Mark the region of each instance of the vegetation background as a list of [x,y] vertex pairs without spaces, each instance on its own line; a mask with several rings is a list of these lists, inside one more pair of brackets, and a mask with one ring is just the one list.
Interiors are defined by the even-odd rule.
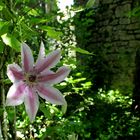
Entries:
[[[104,67],[105,57],[103,57],[105,53],[109,49],[108,45],[104,50],[102,47],[90,48],[89,42],[89,38],[93,32],[93,26],[96,22],[94,17],[96,9],[94,5],[96,3],[92,0],[87,1],[77,0],[71,8],[68,7],[64,13],[58,8],[56,0],[0,0],[0,92],[1,96],[0,101],[0,113],[1,139],[8,140],[123,140],[140,140],[140,111],[138,110],[140,101],[135,99],[140,96],[136,96],[139,90],[139,70],[137,67],[136,80],[137,86],[132,87],[129,85],[126,89],[126,85],[123,81],[125,88],[122,90],[114,86],[110,86],[112,78],[109,72],[110,68],[108,67]],[[40,106],[35,121],[31,124],[25,111],[24,104],[16,107],[5,107],[5,98],[11,84],[11,83],[6,74],[7,65],[15,62],[20,64],[20,48],[21,42],[25,42],[30,46],[34,53],[34,57],[36,57],[38,53],[41,40],[45,44],[46,54],[57,48],[61,48],[62,52],[61,62],[56,66],[60,66],[63,64],[70,66],[71,72],[68,78],[64,81],[56,86],[64,95],[68,104],[68,108],[66,114],[63,115],[60,107],[58,106],[52,105],[46,102],[42,99],[40,99]],[[128,13],[129,17],[134,17],[139,19],[140,12],[139,3],[137,3],[133,9]],[[139,64],[139,60],[134,66],[135,68]],[[126,94],[125,90],[130,92]],[[134,104],[136,100],[139,103]],[[104,8],[101,12],[105,12]],[[124,56],[123,52],[120,56]],[[123,61],[127,59],[123,57]],[[121,81],[117,80],[119,84]],[[95,64],[94,61],[99,63]],[[102,82],[96,82],[104,80]]]

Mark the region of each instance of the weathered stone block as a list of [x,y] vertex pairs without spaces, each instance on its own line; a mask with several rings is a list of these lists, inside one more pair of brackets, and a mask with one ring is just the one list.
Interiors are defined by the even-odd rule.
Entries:
[[104,27],[105,26],[108,25],[109,21],[110,20],[106,20],[104,21],[103,22]]
[[117,36],[117,32],[114,32],[111,38],[113,42],[115,41],[119,41],[120,39],[118,35]]
[[119,25],[113,26],[113,31],[117,31],[124,30],[126,29],[126,25],[121,25],[117,24]]
[[138,34],[140,34],[140,29],[136,30],[134,30],[133,33]]
[[126,34],[128,33],[125,31],[120,31],[122,30],[114,32],[112,37],[114,41],[117,40],[127,41],[128,40],[134,40],[135,38],[135,36],[133,35]]
[[135,37],[135,39],[140,39],[140,34],[136,34]]
[[111,34],[112,34],[112,26],[106,26],[106,31],[110,32],[108,33]]
[[118,21],[120,20],[116,19],[111,22],[109,23],[112,25],[116,25],[120,22]]
[[119,23],[120,24],[130,24],[130,19],[128,18],[120,18]]
[[124,31],[118,31],[118,35],[121,41],[122,40],[131,40],[135,39],[134,35],[130,35],[126,33],[128,32]]
[[124,0],[124,2],[123,0],[121,4],[128,4],[128,3],[132,4],[132,0]]
[[113,42],[112,41],[110,37],[106,38],[105,37],[105,41],[109,43],[109,42]]
[[113,3],[113,0],[102,0],[102,4],[109,4]]
[[111,19],[113,15],[113,11],[111,10],[107,10],[109,11],[105,11],[102,15],[104,19],[107,19],[111,17]]
[[138,40],[133,40],[129,41],[129,47],[133,47],[134,49],[140,47],[140,41]]
[[115,13],[116,17],[126,17],[128,13],[131,9],[131,5],[129,4],[124,4],[126,5],[119,6],[116,8]]
[[129,49],[127,47],[129,42],[127,41],[114,41],[112,44],[112,52],[115,53],[125,52],[125,51]]
[[109,7],[111,9],[115,9],[117,6],[117,4],[110,4]]
[[131,30],[140,29],[140,23],[132,23],[134,24],[127,25],[126,28],[127,30]]
[[137,17],[131,17],[131,23],[135,23],[140,22],[140,19]]
[[94,5],[95,7],[99,6],[100,2],[100,0],[95,0]]
[[123,1],[121,0],[113,0],[113,3],[117,3]]
[[134,35],[122,34],[120,36],[120,40],[134,40],[135,38],[135,36]]
[[132,30],[128,30],[127,33],[130,34],[134,34],[134,31]]
[[115,41],[117,42],[113,42],[113,45],[117,48],[123,46],[127,46],[128,45],[128,41]]

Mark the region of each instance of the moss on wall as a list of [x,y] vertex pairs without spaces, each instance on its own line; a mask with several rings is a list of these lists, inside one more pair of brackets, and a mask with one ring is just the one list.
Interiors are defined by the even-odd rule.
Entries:
[[92,9],[88,9],[76,15],[75,19],[77,43],[79,47],[83,48],[95,54],[94,56],[85,57],[85,56],[78,55],[79,58],[82,58],[81,61],[82,64],[87,65],[85,72],[90,73],[89,77],[93,82],[93,88],[96,89],[101,88],[110,89],[118,89],[125,94],[129,94],[133,92],[134,87],[133,80],[134,80],[135,66],[136,51],[140,46],[140,20],[135,17],[130,17],[128,16],[130,12],[133,8],[135,4],[134,4],[133,0],[98,0],[98,5],[94,6]]

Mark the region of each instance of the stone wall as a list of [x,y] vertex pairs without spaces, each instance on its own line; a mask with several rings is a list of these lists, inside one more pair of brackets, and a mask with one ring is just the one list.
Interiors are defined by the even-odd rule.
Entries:
[[[135,4],[132,0],[96,0],[96,4],[94,7],[95,14],[90,18],[94,19],[94,23],[86,28],[91,35],[84,35],[83,39],[85,38],[89,40],[86,43],[77,37],[78,43],[79,46],[95,54],[92,59],[92,62],[88,62],[91,73],[93,73],[94,81],[93,81],[95,88],[106,87],[110,86],[109,88],[115,89],[119,89],[127,94],[132,93],[134,86],[133,82],[135,70],[135,59],[137,50],[140,48],[140,20],[136,17],[129,17],[130,11],[134,8]],[[84,17],[85,13],[81,14],[81,18]],[[77,32],[80,32],[81,26],[79,30],[77,26]]]

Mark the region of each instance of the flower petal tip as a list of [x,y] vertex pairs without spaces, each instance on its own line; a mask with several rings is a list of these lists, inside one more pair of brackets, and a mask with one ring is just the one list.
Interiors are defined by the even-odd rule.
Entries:
[[34,60],[31,49],[30,48],[26,43],[22,43],[21,48],[21,53],[22,63],[22,67],[25,72],[28,72],[33,68]]
[[5,105],[6,106],[11,106],[11,105],[8,100],[7,98]]
[[33,123],[35,119],[35,117],[29,116],[28,116],[31,123]]
[[67,102],[65,102],[62,106],[62,114],[64,115],[66,113],[67,109]]

